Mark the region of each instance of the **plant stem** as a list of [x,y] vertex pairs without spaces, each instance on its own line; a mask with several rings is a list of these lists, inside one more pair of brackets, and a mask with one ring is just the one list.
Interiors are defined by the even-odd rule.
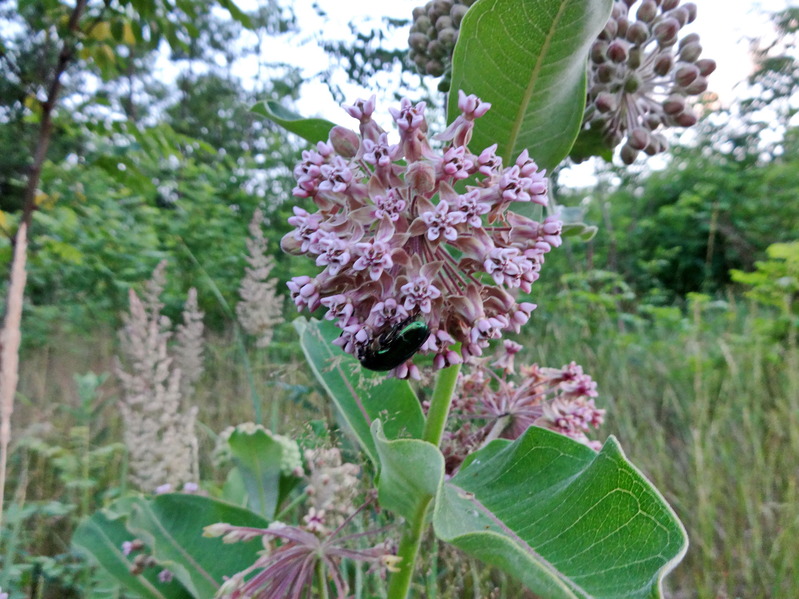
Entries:
[[438,447],[445,427],[451,404],[452,398],[460,369],[460,365],[455,365],[440,371],[437,378],[426,421],[422,438]]
[[[428,525],[428,513],[433,497],[426,497],[420,501],[413,518],[406,523],[405,530],[399,546],[397,556],[401,558],[399,569],[391,578],[388,593],[388,599],[405,599],[408,595],[418,553],[421,542]],[[429,408],[422,439],[438,447],[441,440],[450,408],[460,366],[454,365],[439,372]]]
[[325,575],[325,567],[324,562],[320,559],[317,563],[316,568],[316,572],[318,581],[319,595],[320,599],[329,599],[329,595],[326,576]]

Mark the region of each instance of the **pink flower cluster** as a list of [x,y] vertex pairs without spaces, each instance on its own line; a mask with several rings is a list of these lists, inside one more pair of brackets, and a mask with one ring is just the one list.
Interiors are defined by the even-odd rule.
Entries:
[[517,439],[531,426],[546,428],[570,437],[596,450],[600,449],[600,443],[589,439],[585,434],[592,428],[597,428],[603,423],[605,410],[596,407],[593,399],[597,397],[596,382],[573,361],[559,369],[540,367],[536,364],[521,367],[519,381],[514,376],[514,356],[521,348],[520,344],[507,340],[499,351],[499,357],[490,365],[483,359],[466,374],[461,375],[452,408],[454,417],[466,423],[450,435],[444,449],[449,468],[455,468],[468,453],[496,438]]
[[[491,105],[459,93],[460,116],[436,139],[445,145],[439,153],[429,144],[424,102],[413,105],[407,98],[391,113],[399,131],[399,143],[390,143],[388,135],[372,118],[376,99],[360,100],[344,109],[360,122],[360,135],[339,126],[332,129],[328,143],[318,143],[316,149],[305,151],[294,173],[297,181],[294,196],[312,199],[318,211],[312,213],[296,206],[289,222],[295,228],[282,239],[283,251],[310,256],[323,271],[316,276],[297,276],[287,284],[296,307],[313,311],[322,306],[343,331],[337,343],[347,352],[360,358],[368,345],[385,331],[414,319],[423,319],[432,333],[419,351],[434,355],[435,368],[442,368],[482,354],[490,340],[519,329],[529,318],[535,304],[515,299],[518,292],[529,293],[538,276],[546,253],[561,244],[561,222],[551,216],[540,222],[510,211],[514,203],[535,203],[547,206],[547,178],[524,150],[511,166],[504,166],[495,144],[474,155],[468,148],[475,119],[483,115]],[[393,376],[418,378],[419,371],[411,359],[392,370]],[[460,342],[462,355],[454,350]]]

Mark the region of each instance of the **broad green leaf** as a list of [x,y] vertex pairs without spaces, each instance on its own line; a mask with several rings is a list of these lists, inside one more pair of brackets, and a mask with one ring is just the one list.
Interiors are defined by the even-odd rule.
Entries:
[[316,377],[334,401],[341,414],[374,464],[377,456],[374,440],[369,428],[375,419],[380,418],[387,439],[421,437],[424,425],[424,418],[419,401],[407,381],[387,378],[386,374],[372,372],[364,369],[355,358],[345,353],[331,343],[342,332],[330,322],[299,318],[294,320],[294,325],[300,336],[300,342],[306,357]]
[[290,132],[294,133],[312,144],[328,140],[330,130],[335,126],[332,122],[319,118],[306,118],[286,108],[274,101],[262,101],[253,106],[252,111],[266,117]]
[[110,510],[103,510],[97,512],[80,524],[72,536],[72,544],[80,550],[89,555],[119,584],[144,599],[187,599],[193,596],[176,580],[166,584],[158,580],[159,569],[147,568],[142,575],[134,575],[129,572],[135,555],[125,556],[122,551],[122,542],[134,540],[135,536],[125,527],[125,516]]
[[241,474],[248,496],[248,507],[269,520],[274,518],[277,507],[287,493],[282,487],[293,487],[297,479],[293,477],[287,477],[282,474],[283,453],[284,449],[283,445],[262,429],[257,429],[250,433],[237,429],[231,435],[228,441],[231,450],[234,463]]
[[257,552],[264,548],[258,542],[224,544],[221,538],[207,538],[202,536],[204,527],[222,521],[236,526],[267,527],[268,521],[251,511],[207,497],[177,493],[160,495],[151,500],[140,500],[133,505],[127,525],[129,530],[149,546],[155,558],[172,571],[177,579],[197,598],[212,598],[226,576],[230,576],[246,568],[257,559]]
[[380,473],[378,488],[380,505],[410,520],[416,515],[420,505],[433,497],[436,493],[444,474],[444,459],[440,451],[433,444],[417,439],[402,439],[389,441],[383,433],[381,422],[377,420],[372,425],[372,431],[379,457]]
[[433,518],[437,536],[487,563],[497,566],[517,577],[534,592],[547,599],[660,598],[662,578],[681,560],[688,546],[684,528],[659,492],[625,457],[616,440],[611,436],[599,453],[555,432],[533,427],[515,442],[495,441],[468,458],[457,475],[442,485]]
[[586,64],[589,47],[609,19],[612,0],[478,0],[465,14],[453,56],[452,81],[447,117],[450,122],[458,115],[458,89],[493,104],[487,114],[477,120],[470,145],[475,152],[498,142],[497,153],[506,165],[512,164],[525,147],[540,167],[552,170],[567,155],[580,129],[586,97]]

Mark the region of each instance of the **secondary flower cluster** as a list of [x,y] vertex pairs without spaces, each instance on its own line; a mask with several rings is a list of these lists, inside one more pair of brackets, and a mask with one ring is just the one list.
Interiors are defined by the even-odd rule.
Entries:
[[[405,98],[391,113],[399,130],[399,143],[394,144],[372,118],[376,100],[360,101],[344,109],[360,122],[360,136],[341,127],[333,128],[329,143],[318,143],[316,150],[303,151],[303,160],[296,168],[295,196],[312,199],[318,210],[312,213],[296,206],[289,222],[295,228],[282,239],[283,251],[310,256],[324,270],[315,277],[297,276],[288,283],[296,307],[313,311],[322,306],[327,309],[325,318],[335,321],[343,331],[337,343],[347,352],[360,358],[368,346],[383,333],[414,319],[423,319],[431,331],[420,351],[434,355],[434,364],[439,369],[463,360],[453,346],[460,342],[464,358],[481,355],[491,339],[499,338],[504,331],[517,331],[528,320],[535,304],[514,299],[517,291],[528,293],[539,274],[546,253],[561,244],[561,222],[551,216],[540,222],[509,210],[515,202],[547,205],[547,178],[524,150],[513,164],[504,166],[494,144],[475,155],[467,147],[476,118],[484,115],[491,105],[459,93],[460,115],[437,139],[446,143],[442,152],[435,152],[428,141],[424,102],[415,105]],[[420,376],[411,359],[391,372],[401,378]],[[456,184],[468,180],[460,192]]]
[[[680,0],[615,0],[611,17],[590,51],[589,88],[584,126],[600,130],[608,147],[614,148],[624,140],[621,150],[621,158],[626,163],[632,163],[641,150],[650,155],[665,151],[667,144],[665,138],[657,131],[663,127],[690,127],[698,121],[687,102],[687,97],[699,95],[707,89],[707,76],[715,70],[715,60],[699,58],[702,51],[698,34],[692,33],[678,40],[679,30],[696,19],[697,6],[690,2],[680,5]],[[630,9],[637,4],[635,19],[630,16]]]
[[461,374],[452,407],[453,417],[466,421],[457,431],[449,433],[444,448],[449,472],[456,468],[467,454],[495,438],[516,439],[531,426],[546,428],[570,437],[594,449],[599,449],[600,442],[589,440],[586,434],[592,427],[597,428],[603,423],[605,410],[596,408],[594,401],[597,394],[595,381],[573,362],[559,369],[541,367],[536,364],[520,367],[520,377],[515,377],[514,356],[521,348],[520,344],[507,340],[498,352],[499,356],[491,365],[487,359],[481,360],[466,374]]
[[344,527],[370,503],[368,501],[350,515],[335,531],[329,532],[324,525],[325,514],[311,508],[304,519],[305,525],[294,526],[275,521],[266,528],[235,526],[225,523],[217,523],[204,528],[204,537],[221,537],[225,543],[246,542],[260,537],[265,549],[251,566],[227,579],[217,592],[217,597],[227,599],[263,599],[278,598],[297,599],[307,596],[317,574],[323,573],[325,585],[331,579],[336,589],[336,597],[348,597],[348,586],[341,572],[341,562],[345,559],[369,563],[382,574],[386,571],[395,571],[398,561],[390,542],[383,542],[367,548],[350,548],[354,544],[362,544],[367,536],[385,532],[385,528],[345,535],[340,534]]

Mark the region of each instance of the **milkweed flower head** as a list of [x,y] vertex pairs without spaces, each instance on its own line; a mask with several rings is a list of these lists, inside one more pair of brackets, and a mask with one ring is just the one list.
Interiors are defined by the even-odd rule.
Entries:
[[[442,368],[482,354],[489,342],[512,330],[517,332],[528,319],[536,304],[516,299],[518,292],[528,293],[539,275],[546,253],[561,244],[561,222],[553,216],[537,221],[512,211],[519,204],[547,205],[547,177],[525,150],[509,165],[504,165],[495,144],[474,154],[468,147],[475,121],[491,107],[473,95],[459,94],[460,115],[435,139],[444,145],[439,152],[431,146],[423,101],[415,105],[406,99],[390,111],[399,132],[398,144],[373,120],[375,97],[344,107],[348,114],[359,121],[359,135],[339,127],[332,129],[329,141],[317,143],[316,149],[305,151],[294,172],[297,183],[293,195],[314,200],[315,213],[296,207],[288,222],[294,227],[281,241],[284,252],[311,257],[322,270],[317,276],[297,276],[287,284],[298,309],[326,308],[325,318],[334,321],[343,332],[336,342],[348,353],[360,358],[371,342],[387,329],[413,319],[423,319],[431,331],[420,352],[434,355],[435,368]],[[399,378],[418,377],[420,372],[411,359],[391,370]],[[462,357],[453,349],[460,342]]]
[[546,428],[567,436],[596,450],[601,446],[600,442],[589,439],[586,433],[600,426],[604,422],[605,411],[594,404],[598,395],[596,382],[575,362],[556,368],[541,367],[536,364],[520,367],[516,375],[515,356],[522,347],[513,341],[505,340],[494,361],[490,363],[487,358],[482,359],[469,370],[468,374],[461,374],[452,407],[454,418],[462,423],[456,431],[449,433],[443,447],[449,472],[455,469],[466,455],[494,438],[516,439],[532,426]]

